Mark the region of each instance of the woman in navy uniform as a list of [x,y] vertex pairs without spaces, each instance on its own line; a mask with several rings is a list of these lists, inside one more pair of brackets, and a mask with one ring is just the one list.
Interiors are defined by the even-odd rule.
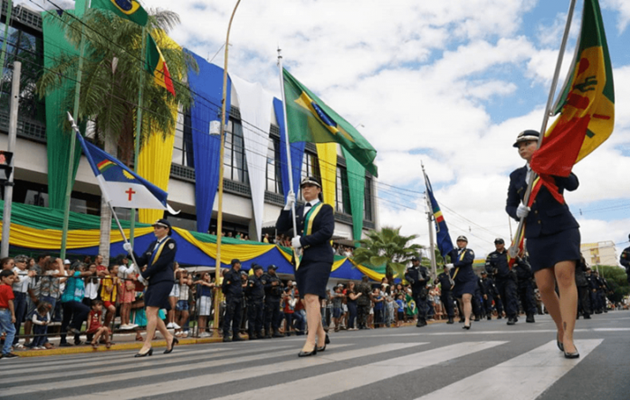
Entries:
[[471,326],[470,318],[472,313],[472,298],[478,283],[478,278],[473,270],[474,254],[473,250],[467,248],[468,241],[466,237],[462,235],[457,238],[457,249],[453,249],[449,254],[451,261],[451,272],[454,283],[452,291],[453,297],[457,299],[464,314],[464,324],[463,329],[469,330]]
[[[133,253],[139,268],[144,269],[138,279],[147,286],[144,299],[147,321],[147,334],[143,347],[134,357],[152,356],[153,351],[151,343],[157,328],[166,340],[167,348],[164,352],[166,354],[171,353],[174,346],[179,341],[167,329],[165,324],[158,316],[159,308],[170,309],[168,298],[174,283],[174,264],[177,247],[176,242],[170,237],[171,229],[170,223],[164,219],[159,219],[153,226],[156,240],[151,243],[143,254],[139,256]],[[128,242],[123,246],[128,252],[132,252],[132,247]]]
[[[518,221],[525,217],[525,236],[529,259],[542,300],[557,326],[557,345],[567,358],[578,358],[579,354],[574,344],[573,335],[576,317],[577,303],[577,290],[575,282],[576,261],[581,258],[579,226],[566,204],[556,200],[546,186],[542,186],[530,208],[522,203],[527,187],[527,177],[531,171],[529,163],[536,149],[540,133],[532,130],[526,130],[519,134],[513,146],[518,148],[519,154],[528,164],[511,173],[506,208],[507,213]],[[577,177],[572,173],[567,177],[553,177],[560,194],[565,190],[574,191],[579,185]],[[555,291],[556,283],[559,290],[559,298]]]
[[[306,204],[296,208],[297,229],[298,233],[292,238],[292,248],[303,248],[301,263],[294,273],[300,296],[304,301],[307,317],[308,333],[305,344],[298,356],[302,357],[314,355],[319,351],[324,351],[328,342],[328,337],[322,326],[320,300],[326,298],[326,287],[332,268],[334,258],[332,248],[330,244],[334,229],[334,221],[333,210],[331,206],[323,203],[321,184],[318,178],[308,177],[301,181],[302,196]],[[287,202],[276,223],[276,229],[280,232],[287,232],[293,229],[291,208],[295,201],[295,196],[291,191],[287,198]]]

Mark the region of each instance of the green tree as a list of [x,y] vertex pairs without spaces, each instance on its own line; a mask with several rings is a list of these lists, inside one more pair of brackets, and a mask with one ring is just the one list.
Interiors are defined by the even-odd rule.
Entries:
[[600,276],[605,278],[608,284],[610,291],[606,294],[610,301],[614,303],[620,302],[626,296],[630,295],[630,286],[627,280],[627,275],[625,269],[618,266],[597,265],[599,266],[592,266],[591,269],[599,271]]
[[413,256],[421,258],[422,245],[410,243],[419,236],[415,235],[406,236],[400,235],[400,228],[384,227],[379,231],[372,230],[367,233],[367,238],[359,241],[362,246],[355,250],[352,258],[354,262],[378,267],[385,264],[386,270],[386,276],[391,283],[396,275],[402,279],[406,268],[406,264]]
[[[96,142],[104,146],[105,151],[116,156],[130,166],[133,160],[136,118],[140,90],[143,90],[141,145],[154,131],[173,132],[177,121],[177,116],[172,113],[173,108],[188,109],[192,102],[191,91],[184,85],[175,85],[176,96],[172,96],[163,88],[156,85],[152,76],[143,67],[144,53],[142,49],[143,28],[135,23],[118,17],[108,11],[89,9],[81,20],[66,12],[57,21],[65,32],[66,40],[79,49],[82,35],[85,35],[85,53],[78,115],[73,116],[80,121],[93,121],[93,133]],[[171,11],[157,10],[148,10],[150,17],[145,31],[153,33],[165,59],[174,82],[186,80],[188,68],[198,72],[198,67],[193,57],[178,46],[171,46],[161,43],[160,37],[179,23],[179,16]],[[43,73],[37,84],[37,90],[40,98],[61,87],[66,79],[74,79],[78,70],[79,56],[64,54],[56,59],[53,67]],[[109,229],[103,228],[111,226],[111,215],[108,205],[101,203],[101,241],[99,251],[106,259],[109,253]],[[73,109],[74,93],[74,88],[65,94],[66,107],[58,111],[62,113]]]

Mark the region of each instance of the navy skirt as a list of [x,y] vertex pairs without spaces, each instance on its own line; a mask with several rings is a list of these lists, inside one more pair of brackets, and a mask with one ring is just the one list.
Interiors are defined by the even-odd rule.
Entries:
[[162,309],[170,310],[170,304],[168,298],[174,284],[174,281],[164,281],[151,284],[150,282],[145,293],[144,298],[145,307],[157,307]]
[[541,236],[533,238],[527,238],[526,244],[526,248],[529,255],[529,261],[533,272],[548,268],[554,267],[558,262],[567,261],[578,261],[581,257],[580,247],[581,237],[578,227],[573,229],[565,230],[551,235]]
[[455,282],[455,286],[452,290],[453,297],[457,298],[461,298],[465,294],[474,294],[477,284],[478,279],[473,270],[471,265],[469,266],[461,267],[456,276],[454,280]]
[[322,300],[326,298],[326,288],[332,268],[332,263],[319,262],[309,263],[301,263],[295,274],[295,279],[299,292],[300,298],[304,298],[304,294],[311,294],[319,296]]

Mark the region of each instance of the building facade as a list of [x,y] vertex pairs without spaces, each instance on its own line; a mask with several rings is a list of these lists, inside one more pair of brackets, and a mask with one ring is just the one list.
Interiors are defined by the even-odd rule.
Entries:
[[[21,94],[17,139],[14,160],[14,202],[48,207],[48,160],[45,117],[45,101],[38,99],[35,89],[35,84],[43,69],[43,38],[41,14],[19,5],[13,11],[8,40],[6,68],[3,72],[0,103],[0,149],[6,149],[9,120],[8,108],[12,74],[10,68],[14,60],[22,61]],[[252,201],[243,135],[242,123],[237,97],[233,91],[225,142],[224,171],[223,232],[228,236],[247,235],[254,240],[260,240],[254,227]],[[190,230],[196,230],[195,187],[195,170],[191,159],[192,149],[190,113],[181,113],[176,131],[168,188],[170,205],[181,213],[177,215],[166,215],[173,225]],[[284,203],[280,156],[280,131],[273,115],[269,129],[264,206],[264,224],[262,234],[274,235],[275,221]],[[345,161],[338,147],[336,170],[335,230],[333,239],[348,246],[353,243],[352,223]],[[81,159],[72,192],[71,211],[96,215],[100,214],[100,191],[95,178],[84,156]],[[366,172],[363,210],[357,210],[363,214],[363,230],[378,228],[378,217],[376,200],[375,178]],[[302,176],[320,175],[320,166],[315,145],[307,142],[302,165]],[[216,224],[218,201],[215,199],[211,223],[206,232],[216,234]],[[6,2],[4,2],[0,31],[4,32]],[[129,210],[117,210],[121,219],[129,219]]]

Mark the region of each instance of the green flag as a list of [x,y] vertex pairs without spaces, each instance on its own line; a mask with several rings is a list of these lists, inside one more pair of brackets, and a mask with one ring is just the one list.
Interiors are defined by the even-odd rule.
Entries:
[[136,23],[142,26],[146,26],[148,19],[148,14],[136,0],[92,0],[92,8],[102,9],[111,11],[120,17]]
[[374,176],[378,175],[377,167],[373,163],[376,156],[376,151],[371,145],[353,126],[340,116],[307,88],[294,78],[287,70],[283,68],[283,74],[289,139],[290,143],[297,142],[326,143],[334,142],[338,143],[345,149]]

